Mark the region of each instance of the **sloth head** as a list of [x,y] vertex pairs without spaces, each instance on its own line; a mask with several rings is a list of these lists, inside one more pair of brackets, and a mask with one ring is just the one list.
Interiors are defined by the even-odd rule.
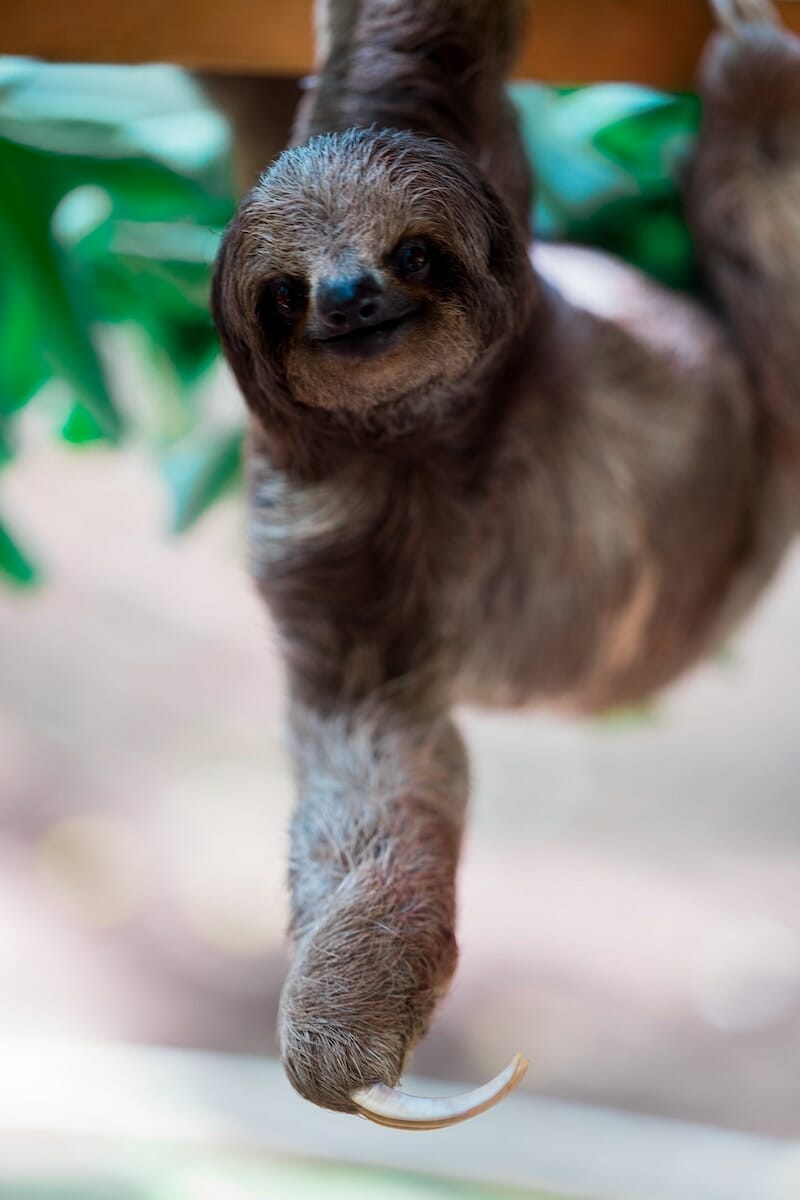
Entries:
[[530,279],[524,242],[504,204],[466,157],[449,144],[394,131],[353,130],[314,138],[305,145],[284,152],[244,201],[224,238],[214,274],[211,304],[224,349],[248,402],[265,424],[292,409],[323,411],[331,418],[371,424],[421,418],[460,391],[506,346],[526,317]]

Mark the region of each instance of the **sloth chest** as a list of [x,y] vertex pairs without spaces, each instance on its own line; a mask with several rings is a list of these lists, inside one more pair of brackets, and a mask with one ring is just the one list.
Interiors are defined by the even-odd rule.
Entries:
[[272,470],[267,463],[251,463],[249,538],[251,570],[280,624],[304,637],[325,625],[341,647],[384,648],[394,664],[393,671],[417,665],[415,646],[428,649],[448,640],[450,607],[445,598],[450,581],[461,574],[454,566],[460,526],[427,480],[360,473],[310,484],[299,484]]

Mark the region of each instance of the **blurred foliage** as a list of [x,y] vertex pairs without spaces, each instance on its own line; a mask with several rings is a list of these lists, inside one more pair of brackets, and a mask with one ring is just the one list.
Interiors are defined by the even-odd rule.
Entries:
[[[123,435],[144,435],[154,450],[172,494],[175,529],[187,526],[237,477],[240,434],[207,426],[196,386],[215,359],[218,347],[207,304],[209,274],[219,237],[234,208],[229,131],[184,72],[168,66],[125,68],[44,65],[21,59],[0,60],[0,464],[14,457],[17,426],[24,409],[36,400],[59,438],[75,445],[118,442]],[[113,324],[136,330],[136,350],[147,358],[157,397],[142,413],[123,414],[112,383],[114,363],[104,358],[102,329]],[[38,571],[0,515],[0,572],[20,585],[36,582]]]
[[539,236],[596,245],[633,263],[669,286],[689,291],[695,284],[694,256],[690,236],[684,220],[679,185],[680,173],[697,133],[700,104],[695,96],[672,96],[629,84],[612,84],[567,90],[522,84],[511,89],[521,115],[522,129],[537,178],[537,201],[533,224]]
[[[62,66],[0,58],[0,442],[0,469],[14,458],[20,420],[33,403],[61,440],[76,446],[140,436],[151,446],[172,499],[173,529],[185,529],[239,478],[240,430],[220,426],[203,407],[201,381],[217,355],[216,341],[207,306],[209,272],[221,231],[234,209],[229,131],[185,73],[169,66],[127,67]],[[672,287],[693,285],[692,248],[682,217],[675,177],[696,129],[699,108],[693,97],[671,97],[626,84],[563,90],[517,84],[512,89],[539,180],[535,225],[541,235],[600,245],[641,266]],[[131,330],[136,352],[147,359],[156,395],[123,412],[114,379],[113,342],[103,336],[111,325]],[[0,493],[0,574],[20,585],[35,583],[41,574],[3,515]]]

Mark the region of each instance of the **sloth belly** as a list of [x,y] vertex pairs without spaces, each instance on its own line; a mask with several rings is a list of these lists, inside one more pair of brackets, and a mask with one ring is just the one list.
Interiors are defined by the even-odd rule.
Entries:
[[[620,542],[609,555],[607,546],[593,556],[586,543],[571,547],[561,563],[533,562],[528,570],[519,563],[509,568],[510,580],[496,578],[475,592],[465,624],[457,691],[460,700],[500,707],[550,706],[567,711],[590,713],[640,702],[676,678],[681,672],[720,645],[735,620],[756,597],[778,559],[774,558],[767,573],[755,567],[739,547],[739,539],[725,531],[724,542],[694,566],[668,548],[652,545],[645,534],[628,525],[629,545]],[[742,525],[742,543],[748,537]]]
[[[550,704],[585,712],[639,701],[669,681],[718,642],[770,573],[764,548],[766,493],[758,472],[755,403],[722,327],[698,303],[660,288],[638,272],[595,252],[564,246],[540,246],[531,254],[534,265],[553,293],[553,333],[546,375],[558,383],[544,402],[529,379],[530,403],[519,404],[497,474],[503,481],[503,505],[497,504],[485,530],[481,577],[463,606],[465,654],[459,684],[464,699],[499,705]],[[547,427],[541,416],[543,402],[559,408],[560,418]]]

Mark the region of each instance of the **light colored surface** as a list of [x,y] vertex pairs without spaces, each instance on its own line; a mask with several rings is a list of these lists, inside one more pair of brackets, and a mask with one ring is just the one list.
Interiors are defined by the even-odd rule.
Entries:
[[[736,1135],[719,1130],[513,1096],[504,1105],[467,1126],[426,1134],[386,1130],[361,1120],[312,1108],[288,1091],[277,1064],[248,1058],[162,1050],[27,1042],[0,1043],[0,1137],[28,1136],[28,1149],[44,1134],[52,1147],[54,1134],[61,1140],[63,1159],[75,1161],[75,1143],[95,1146],[95,1154],[143,1142],[167,1142],[193,1146],[228,1146],[266,1153],[414,1171],[435,1176],[538,1189],[583,1200],[795,1200],[800,1191],[800,1144]],[[5,1165],[0,1143],[0,1172]],[[420,1091],[432,1085],[419,1081]]]

